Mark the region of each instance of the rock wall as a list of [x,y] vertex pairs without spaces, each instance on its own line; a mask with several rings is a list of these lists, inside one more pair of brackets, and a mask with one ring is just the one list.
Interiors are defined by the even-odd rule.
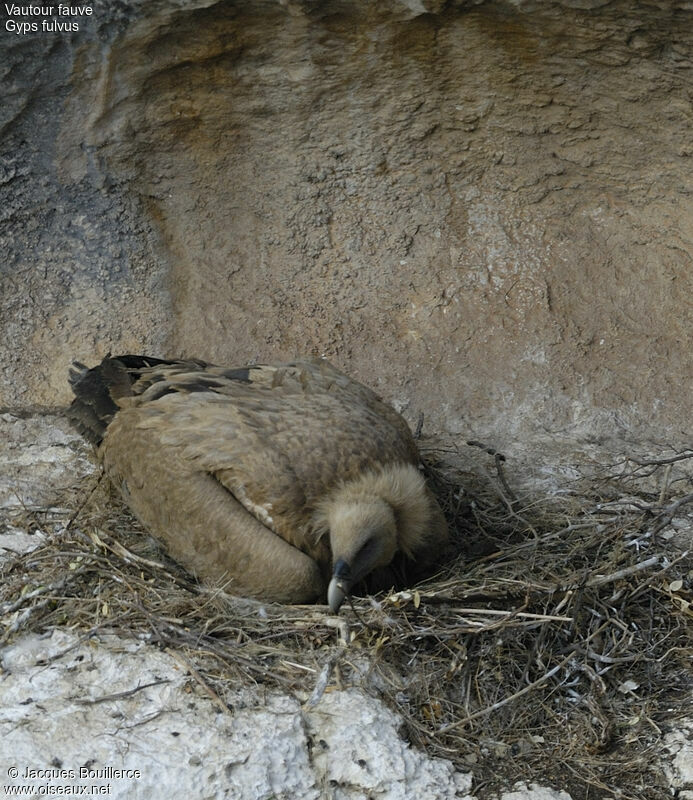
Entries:
[[316,352],[373,385],[412,418],[423,408],[431,430],[529,442],[547,434],[583,438],[648,435],[683,442],[693,409],[690,390],[693,224],[690,124],[693,11],[689,2],[602,0],[450,2],[180,2],[102,3],[74,34],[17,35],[1,31],[3,83],[0,239],[3,247],[0,355],[0,406],[60,405],[69,399],[64,372],[72,357],[91,362],[111,350],[194,356],[232,363]]

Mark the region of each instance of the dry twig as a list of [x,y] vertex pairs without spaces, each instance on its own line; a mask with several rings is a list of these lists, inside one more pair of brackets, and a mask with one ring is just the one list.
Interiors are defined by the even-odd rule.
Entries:
[[[239,683],[259,683],[299,692],[313,708],[334,683],[362,686],[376,693],[403,716],[412,742],[468,770],[470,757],[481,759],[479,742],[504,743],[506,753],[522,741],[521,757],[494,761],[492,772],[505,771],[510,779],[533,778],[541,769],[554,770],[557,758],[588,787],[597,773],[602,786],[623,787],[637,781],[668,792],[664,778],[653,773],[653,762],[639,758],[660,725],[668,700],[691,688],[690,662],[693,658],[693,619],[687,574],[693,565],[687,553],[668,553],[653,535],[664,531],[675,516],[689,512],[693,494],[671,497],[681,465],[693,452],[662,459],[639,459],[636,471],[602,472],[597,478],[572,484],[568,493],[552,498],[531,498],[512,491],[505,475],[507,460],[493,449],[472,441],[493,457],[496,475],[455,471],[432,451],[426,455],[426,474],[450,522],[455,547],[443,556],[439,573],[417,587],[372,600],[355,597],[338,619],[316,606],[279,606],[234,597],[223,587],[200,587],[151,543],[125,511],[106,496],[106,483],[97,484],[64,527],[64,514],[41,517],[48,538],[34,551],[9,558],[0,568],[0,643],[26,631],[69,625],[86,639],[103,633],[137,636],[165,648],[222,711],[230,712],[222,698]],[[619,729],[630,733],[611,754],[608,773],[598,763],[600,751]],[[23,511],[29,528],[42,510]],[[637,486],[654,475],[657,492]],[[668,588],[677,577],[682,585],[676,594]],[[593,761],[587,755],[596,740]],[[453,447],[442,454],[453,458]]]

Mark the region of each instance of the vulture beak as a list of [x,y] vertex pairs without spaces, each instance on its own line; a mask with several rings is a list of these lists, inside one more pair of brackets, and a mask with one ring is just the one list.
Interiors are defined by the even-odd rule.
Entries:
[[340,558],[334,565],[333,577],[330,581],[327,594],[328,604],[333,613],[337,614],[346,597],[348,596],[352,583],[351,569],[349,565],[345,560]]

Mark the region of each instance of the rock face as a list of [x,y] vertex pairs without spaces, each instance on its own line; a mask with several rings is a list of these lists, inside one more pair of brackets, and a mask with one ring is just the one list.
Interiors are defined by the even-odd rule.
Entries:
[[[672,790],[683,800],[693,800],[693,718],[682,719],[679,729],[672,732],[665,737],[665,746],[669,755],[673,756],[673,760],[667,770],[671,783]],[[690,701],[693,703],[693,696]]]
[[66,420],[50,415],[24,415],[5,413],[0,415],[0,523],[3,510],[40,505],[50,505],[61,490],[76,484],[79,479],[93,470],[80,437],[70,428]]
[[[413,796],[435,800],[470,800],[471,777],[454,771],[450,762],[428,758],[408,745],[397,735],[401,723],[385,706],[355,691],[330,694],[313,710],[304,712],[296,699],[277,694],[261,699],[248,689],[239,691],[226,715],[200,695],[176,661],[156,649],[110,636],[83,645],[76,635],[55,631],[49,637],[30,636],[0,651],[0,730],[3,740],[0,771],[10,786],[53,787],[88,787],[117,798],[198,797],[203,786],[205,798],[316,800],[323,798],[357,800],[376,795],[384,800],[404,800]],[[531,800],[534,795],[522,793],[516,797]],[[25,767],[40,773],[25,776]]]
[[72,357],[93,361],[110,350],[196,356],[230,363],[318,352],[373,385],[413,417],[423,408],[433,430],[529,440],[547,432],[582,437],[632,433],[682,440],[691,415],[691,318],[693,230],[689,93],[693,38],[690,3],[565,0],[561,2],[254,2],[104,2],[71,33],[1,34],[3,83],[0,238],[2,245],[0,406],[57,405],[68,399],[64,370]]

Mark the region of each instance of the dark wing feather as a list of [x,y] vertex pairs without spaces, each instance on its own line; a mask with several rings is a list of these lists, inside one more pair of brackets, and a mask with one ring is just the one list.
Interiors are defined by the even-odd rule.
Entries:
[[101,442],[108,426],[112,421],[121,404],[121,399],[143,391],[148,382],[141,383],[143,374],[150,374],[153,367],[165,365],[169,370],[203,368],[205,362],[185,362],[169,361],[146,356],[126,355],[112,358],[108,354],[97,367],[90,369],[80,362],[74,362],[69,372],[69,381],[75,394],[75,398],[67,411],[67,417],[80,433],[97,447]]

